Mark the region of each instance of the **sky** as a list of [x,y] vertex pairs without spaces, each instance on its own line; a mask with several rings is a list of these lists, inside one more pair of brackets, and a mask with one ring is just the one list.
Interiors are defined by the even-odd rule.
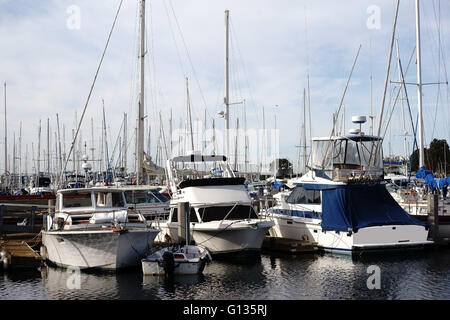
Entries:
[[[340,119],[345,118],[345,132],[352,128],[351,115],[374,115],[374,129],[376,133],[383,92],[396,2],[392,0],[303,1],[297,0],[146,0],[146,39],[147,43],[145,77],[146,151],[156,160],[158,141],[162,131],[169,146],[169,119],[172,111],[172,156],[187,150],[177,146],[180,124],[186,124],[186,76],[189,80],[190,103],[194,125],[195,149],[202,149],[201,136],[207,131],[206,142],[211,150],[213,118],[215,123],[218,153],[222,152],[224,120],[217,113],[224,110],[225,80],[225,34],[224,11],[230,11],[230,103],[230,126],[244,128],[243,100],[246,108],[246,128],[254,133],[249,142],[248,157],[251,164],[258,164],[264,157],[258,137],[262,128],[278,133],[265,144],[297,165],[303,118],[303,94],[309,75],[311,122],[310,129],[307,109],[306,136],[327,136],[331,132],[333,113],[338,110],[352,66],[360,46],[360,52],[344,98]],[[39,121],[41,121],[41,169],[45,166],[43,150],[47,149],[47,118],[50,124],[50,138],[52,165],[56,163],[57,113],[60,121],[60,132],[63,148],[68,152],[73,131],[82,113],[120,0],[49,0],[43,1],[21,0],[0,0],[0,80],[6,83],[6,95],[9,163],[15,144],[18,159],[20,123],[22,123],[22,169],[27,166],[29,173],[37,164]],[[135,143],[133,139],[139,90],[138,85],[138,0],[124,0],[83,120],[79,140],[88,155],[94,147],[94,158],[99,158],[102,132],[102,106],[104,101],[109,155],[118,158],[119,148],[113,151],[119,135],[124,113],[128,114],[128,162],[131,169]],[[421,1],[422,63],[422,78],[425,83],[446,82],[449,62],[448,35],[450,25],[450,7],[447,0]],[[423,102],[426,146],[434,138],[450,140],[450,110],[448,85],[424,85]],[[400,1],[396,33],[402,65],[405,71],[415,46],[415,14],[413,1]],[[384,142],[384,154],[404,155],[402,104],[398,101],[387,130]],[[4,86],[2,89],[0,147],[0,169],[4,170]],[[384,119],[389,118],[398,85],[388,83]],[[417,90],[415,85],[407,85],[413,120],[417,115]],[[406,82],[417,83],[415,55],[405,77]],[[397,55],[394,49],[389,80],[398,81]],[[407,153],[411,151],[412,131],[408,113],[405,108],[407,139]],[[244,155],[243,136],[238,136],[238,158],[242,163]],[[363,132],[370,133],[369,120],[363,127]],[[234,136],[230,155],[234,157]],[[266,150],[266,159],[275,154]],[[91,118],[95,135],[91,135]]]

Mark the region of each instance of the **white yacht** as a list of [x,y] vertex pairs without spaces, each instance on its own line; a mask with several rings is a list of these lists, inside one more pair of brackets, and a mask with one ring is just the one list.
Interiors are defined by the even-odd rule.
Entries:
[[[166,171],[172,194],[169,219],[166,223],[161,224],[161,233],[158,238],[162,240],[167,240],[174,243],[178,243],[178,216],[177,209],[178,203],[189,202],[190,206],[190,215],[191,237],[197,245],[205,246],[212,255],[253,251],[260,251],[265,235],[274,223],[268,219],[258,217],[252,206],[252,203],[244,184],[245,178],[236,177],[227,162],[225,156],[209,156],[194,155],[190,156],[180,156],[168,161]],[[196,170],[195,163],[199,163],[196,168],[204,167],[206,163],[218,164],[221,170],[212,170],[213,174],[207,175]],[[185,169],[189,165],[191,169]]]
[[383,171],[381,137],[367,136],[359,132],[345,136],[335,136],[313,139],[310,161],[310,171],[295,181],[296,188],[287,196],[283,196],[279,204],[263,211],[262,215],[273,219],[275,225],[270,231],[270,236],[299,240],[308,240],[317,242],[319,247],[326,251],[346,253],[376,249],[422,246],[432,242],[427,241],[428,231],[423,223],[413,218],[405,212],[391,196],[383,183]]
[[41,252],[44,258],[61,267],[73,267],[83,269],[91,268],[108,269],[116,269],[137,266],[141,263],[141,259],[149,253],[155,238],[160,231],[148,226],[142,214],[128,209],[123,191],[112,188],[100,188],[94,187],[86,189],[71,189],[61,190],[57,193],[55,214],[53,218],[48,218],[46,229],[42,233],[42,240],[43,246]]

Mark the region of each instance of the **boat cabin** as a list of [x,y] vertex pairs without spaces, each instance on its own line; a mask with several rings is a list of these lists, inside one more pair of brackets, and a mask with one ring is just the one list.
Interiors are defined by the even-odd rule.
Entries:
[[137,212],[129,211],[123,191],[109,188],[79,188],[75,189],[66,189],[58,191],[56,198],[55,213],[55,218],[53,224],[53,229],[73,229],[74,226],[91,224],[91,225],[119,223],[140,223],[145,222],[145,218]]
[[337,182],[347,182],[367,180],[372,180],[379,181],[383,179],[384,173],[382,150],[382,139],[379,137],[360,134],[356,135],[340,136],[316,138],[312,138],[312,148],[310,160],[310,167],[319,175]]

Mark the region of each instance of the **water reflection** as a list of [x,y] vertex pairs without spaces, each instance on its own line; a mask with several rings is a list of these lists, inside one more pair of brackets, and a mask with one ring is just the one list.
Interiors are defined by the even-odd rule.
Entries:
[[[448,269],[450,262],[450,250],[437,251],[413,252],[355,257],[331,255],[293,255],[278,253],[228,260],[216,259],[205,267],[204,274],[191,276],[177,275],[170,279],[163,276],[143,276],[140,268],[117,273],[93,272],[82,272],[78,273],[54,267],[44,267],[38,272],[24,271],[0,274],[0,299],[149,299],[154,300],[165,299],[240,299],[244,300],[263,299],[281,299],[285,300],[298,299],[450,299],[450,273]],[[369,277],[368,266],[379,266],[381,288],[372,290],[367,287],[367,281]]]

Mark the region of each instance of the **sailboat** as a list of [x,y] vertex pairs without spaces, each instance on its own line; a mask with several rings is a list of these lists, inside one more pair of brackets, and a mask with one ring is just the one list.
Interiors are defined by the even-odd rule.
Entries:
[[[86,269],[115,269],[137,266],[150,251],[154,240],[159,231],[147,223],[142,213],[128,207],[124,191],[116,187],[79,188],[59,190],[57,194],[55,216],[49,219],[46,228],[42,233],[42,254],[46,259],[59,266]],[[140,97],[138,114],[137,173],[138,185],[144,181],[143,123],[144,77],[145,0],[140,0],[141,42],[141,53],[140,57],[141,75]],[[75,142],[83,117],[79,121],[77,133],[73,136]],[[110,182],[110,168],[108,164],[108,182]],[[69,154],[73,150],[73,144]]]
[[[431,172],[425,168],[424,131],[422,105],[422,88],[424,84],[422,80],[421,41],[420,14],[419,0],[415,0],[416,28],[416,50],[417,72],[417,88],[418,110],[418,116],[419,170],[416,175],[415,183],[406,188],[396,188],[395,186],[391,192],[394,197],[402,208],[408,212],[411,216],[420,220],[426,223],[428,220],[428,204],[427,195],[437,189],[438,185]],[[442,237],[450,237],[450,217],[448,214],[450,211],[450,201],[443,198],[438,203],[438,212],[442,214],[439,217],[439,232]],[[441,183],[448,185],[447,178],[444,178]],[[402,78],[400,84],[405,85],[403,77]]]

